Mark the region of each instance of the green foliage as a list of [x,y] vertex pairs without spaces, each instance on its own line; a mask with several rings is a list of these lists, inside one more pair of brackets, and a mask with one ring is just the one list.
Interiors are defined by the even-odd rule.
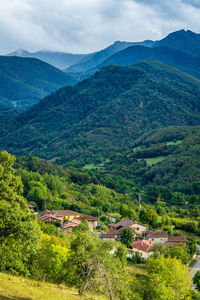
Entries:
[[98,292],[102,293],[106,295],[111,299],[125,299],[128,292],[128,287],[125,280],[126,276],[125,270],[123,266],[124,262],[120,254],[120,260],[118,255],[114,255],[110,254],[110,251],[113,250],[113,244],[101,241],[100,239],[85,233],[84,234],[79,232],[74,238],[71,242],[71,248],[72,254],[69,261],[68,266],[67,282],[77,287],[81,295],[86,291]]
[[[163,127],[196,125],[200,122],[198,98],[200,89],[199,81],[177,70],[155,61],[137,63],[131,67],[108,66],[90,78],[73,87],[65,87],[47,97],[17,119],[17,126],[8,134],[1,136],[1,145],[16,154],[29,153],[42,156],[49,159],[56,158],[59,163],[76,160],[82,161],[83,165],[94,162],[100,157],[107,159],[114,153],[120,153],[127,149],[132,149],[134,140],[145,132]],[[171,149],[182,145],[165,145]],[[123,166],[123,172],[128,168]],[[26,142],[28,134],[29,143]]]
[[144,264],[146,262],[144,258],[142,258],[139,252],[137,252],[130,258],[128,258],[128,262],[134,264]]
[[130,248],[132,243],[133,243],[135,237],[132,229],[130,228],[124,228],[122,231],[122,233],[120,237],[120,241],[125,245],[126,245],[126,247]]
[[178,260],[174,258],[165,258],[162,256],[157,258],[151,258],[147,265],[148,275],[149,277],[146,290],[144,294],[144,299],[152,299],[157,300],[164,299],[162,300],[185,299],[191,299],[190,288],[190,280],[189,273],[186,267]]
[[40,233],[39,228],[29,210],[25,201],[21,195],[23,190],[21,180],[15,173],[14,169],[12,168],[15,158],[5,151],[0,153],[0,254],[1,258],[0,263],[0,269],[3,271],[8,271],[17,274],[29,274],[29,266],[32,255],[36,252]]
[[197,290],[200,291],[200,271],[197,271],[193,278],[193,283],[194,283]]
[[171,256],[172,258],[176,258],[181,260],[184,265],[185,263],[185,265],[189,263],[191,259],[186,247],[183,245],[178,245],[176,246],[171,246],[166,252],[166,256]]
[[45,281],[60,283],[65,281],[67,270],[66,266],[70,255],[70,250],[66,246],[63,240],[57,237],[53,236],[45,235],[44,233],[41,237],[40,245],[36,254],[32,259],[31,270],[31,274],[35,279],[42,280],[47,280]]
[[75,232],[90,232],[90,231],[89,227],[88,222],[87,220],[83,220],[78,226],[74,227],[72,231]]
[[8,56],[1,56],[0,59],[1,74],[0,79],[0,101],[2,105],[19,109],[24,109],[29,107],[39,101],[41,98],[63,86],[75,83],[76,81],[70,76],[48,64],[40,60],[29,58],[16,57]]

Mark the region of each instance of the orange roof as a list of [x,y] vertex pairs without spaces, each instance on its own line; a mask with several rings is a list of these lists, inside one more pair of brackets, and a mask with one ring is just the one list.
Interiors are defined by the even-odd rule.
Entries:
[[62,229],[65,229],[78,226],[79,225],[74,223],[72,224],[73,223],[64,225]]
[[152,247],[153,246],[153,242],[146,240],[137,240],[139,241],[134,241],[131,246],[134,250],[135,249],[145,252],[149,252],[149,251]]

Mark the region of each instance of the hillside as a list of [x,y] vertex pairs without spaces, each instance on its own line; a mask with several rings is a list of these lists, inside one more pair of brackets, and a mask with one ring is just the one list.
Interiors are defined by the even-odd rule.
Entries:
[[73,159],[77,157],[89,157],[101,155],[107,156],[113,152],[122,151],[131,145],[134,139],[138,137],[143,133],[156,128],[171,126],[196,125],[200,124],[200,81],[168,66],[155,61],[141,63],[128,67],[111,66],[103,69],[90,78],[72,87],[63,88],[47,97],[21,115],[16,120],[12,132],[1,133],[1,148],[20,155],[29,153],[51,159],[64,161]]
[[23,49],[19,49],[11,53],[7,54],[7,56],[14,56],[23,57],[36,58],[41,60],[47,63],[52,65],[57,68],[63,70],[74,64],[78,63],[82,58],[88,56],[85,54],[75,54],[62,52],[52,51],[47,51],[43,50],[43,51],[32,52],[32,53]]
[[[63,285],[50,284],[50,283],[32,280],[21,277],[17,277],[10,275],[0,273],[0,300],[20,300],[24,299],[29,300],[57,300],[61,299],[66,300],[71,300],[80,299],[80,297],[76,291],[67,287]],[[94,296],[86,295],[85,300],[88,296],[91,299],[98,299]],[[103,295],[101,299],[106,299]]]
[[48,94],[58,89],[63,86],[70,85],[76,83],[75,79],[61,71],[48,64],[37,59],[29,58],[12,57],[0,56],[0,66],[1,70],[0,75],[0,105],[6,107],[21,109],[25,109],[34,104],[44,97]]
[[153,48],[141,46],[132,46],[118,52],[110,57],[99,65],[94,69],[89,71],[88,74],[91,74],[105,66],[111,65],[113,64],[123,66],[127,66],[137,62],[146,60],[150,59],[157,60],[166,64],[170,65],[200,79],[200,61],[199,57],[195,57],[185,54],[184,52],[165,47],[155,47]]
[[199,186],[200,176],[199,172],[200,166],[199,160],[200,150],[200,126],[196,127],[187,127],[167,128],[161,129],[148,133],[136,140],[134,146],[136,146],[135,151],[131,153],[127,154],[139,159],[144,159],[147,163],[147,167],[140,176],[142,184],[150,184],[167,186],[175,190],[181,191],[187,194],[200,194],[200,184]]
[[70,74],[78,73],[84,77],[83,73],[87,72],[89,70],[94,68],[101,63],[106,59],[119,51],[120,51],[130,46],[135,45],[142,45],[151,47],[154,43],[151,41],[137,42],[125,42],[117,41],[105,49],[89,55],[80,60],[78,64],[73,65],[70,67],[66,69],[66,72]]

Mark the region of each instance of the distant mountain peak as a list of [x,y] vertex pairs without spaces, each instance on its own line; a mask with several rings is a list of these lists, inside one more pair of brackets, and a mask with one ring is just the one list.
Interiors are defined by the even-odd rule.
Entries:
[[20,48],[15,51],[8,54],[6,55],[11,56],[22,56],[22,57],[30,54],[31,53],[26,50],[22,48]]

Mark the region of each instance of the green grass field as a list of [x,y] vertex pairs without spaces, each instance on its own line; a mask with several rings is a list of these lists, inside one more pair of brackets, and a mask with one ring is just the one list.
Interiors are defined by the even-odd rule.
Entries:
[[178,141],[172,141],[166,142],[166,145],[176,145],[174,146],[182,144],[182,141],[180,140],[176,140]]
[[143,159],[146,161],[148,166],[151,166],[158,163],[162,161],[167,157],[164,156],[158,156],[153,158],[149,158]]
[[81,300],[79,299],[86,300],[97,300],[99,299],[106,300],[106,298],[102,297],[83,296],[81,299],[76,290],[69,288],[63,285],[57,285],[28,279],[21,277],[12,276],[4,273],[0,273],[0,300]]

